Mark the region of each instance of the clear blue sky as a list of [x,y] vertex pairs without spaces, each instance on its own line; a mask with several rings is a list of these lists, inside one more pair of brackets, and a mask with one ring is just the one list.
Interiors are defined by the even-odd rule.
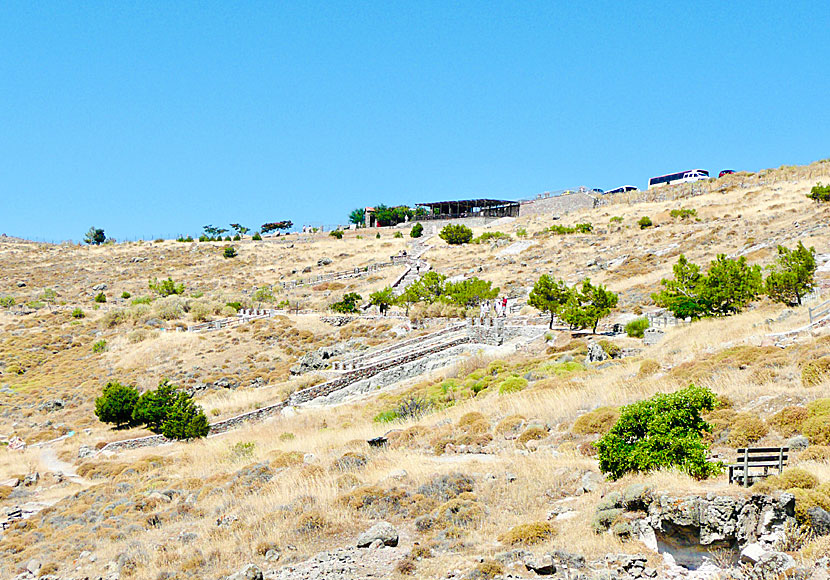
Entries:
[[644,188],[649,176],[689,168],[754,170],[785,164],[801,164],[830,156],[830,6],[825,2],[563,2],[289,2],[3,2],[0,6],[0,233],[48,240],[79,239],[93,223],[117,239],[199,232],[204,223],[254,225],[289,218],[297,224],[344,222],[352,207],[484,196],[515,199],[582,184],[605,189],[630,183]]

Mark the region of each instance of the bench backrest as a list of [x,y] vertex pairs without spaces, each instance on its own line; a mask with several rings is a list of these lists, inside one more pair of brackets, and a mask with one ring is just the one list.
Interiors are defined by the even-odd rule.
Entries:
[[756,448],[737,448],[737,462],[739,465],[744,464],[751,466],[777,466],[785,464],[788,461],[789,447],[760,447]]

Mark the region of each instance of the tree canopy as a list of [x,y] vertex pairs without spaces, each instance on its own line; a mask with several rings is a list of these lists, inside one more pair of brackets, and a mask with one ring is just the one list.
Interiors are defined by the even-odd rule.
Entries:
[[814,276],[817,266],[815,259],[815,249],[812,247],[807,249],[800,240],[795,250],[790,250],[784,246],[778,245],[778,257],[776,263],[769,267],[770,272],[765,282],[766,292],[772,300],[790,305],[801,305],[803,297],[814,288]]
[[101,245],[106,241],[106,237],[104,229],[97,228],[93,225],[84,236],[84,242],[90,245]]
[[571,291],[565,282],[561,280],[557,280],[549,275],[545,274],[538,279],[530,293],[528,301],[529,305],[543,312],[549,312],[551,316],[549,327],[552,328],[555,317],[559,316],[570,295]]

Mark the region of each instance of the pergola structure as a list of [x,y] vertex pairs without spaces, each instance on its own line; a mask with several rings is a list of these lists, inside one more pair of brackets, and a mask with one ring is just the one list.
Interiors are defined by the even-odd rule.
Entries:
[[427,208],[427,216],[417,216],[416,220],[429,219],[446,219],[470,217],[517,217],[519,213],[520,203],[508,200],[486,199],[472,199],[470,200],[461,200],[421,203],[416,204],[416,207]]

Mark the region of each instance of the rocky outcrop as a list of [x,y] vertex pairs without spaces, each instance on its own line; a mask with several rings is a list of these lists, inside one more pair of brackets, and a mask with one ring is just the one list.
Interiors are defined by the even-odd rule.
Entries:
[[357,547],[364,548],[371,546],[375,542],[381,542],[383,545],[393,547],[397,546],[399,537],[397,531],[392,525],[385,521],[381,521],[359,536],[357,542]]

